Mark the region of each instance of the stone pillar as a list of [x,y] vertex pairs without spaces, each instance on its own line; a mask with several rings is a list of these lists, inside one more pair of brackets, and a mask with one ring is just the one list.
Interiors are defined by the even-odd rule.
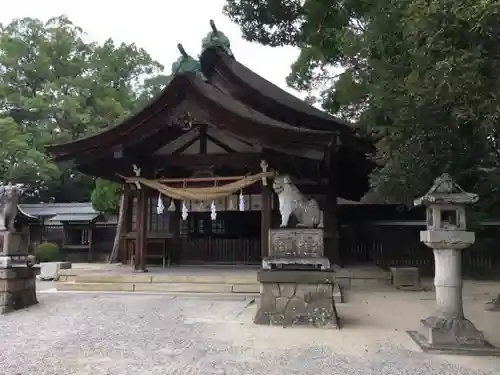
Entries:
[[434,314],[422,320],[418,331],[408,331],[414,341],[425,351],[443,354],[500,355],[500,351],[485,340],[483,333],[476,328],[472,322],[464,317],[462,290],[462,272],[461,261],[462,251],[475,242],[475,233],[466,230],[465,204],[475,203],[478,199],[477,194],[467,193],[454,182],[449,175],[445,174],[437,178],[427,194],[415,201],[415,205],[424,204],[427,208],[427,230],[420,233],[420,240],[433,250],[435,263],[435,277],[434,281],[436,296],[436,310]]
[[434,281],[436,297],[437,313],[441,316],[451,318],[464,319],[462,292],[461,259],[461,251],[456,249],[434,249],[435,269],[435,277]]

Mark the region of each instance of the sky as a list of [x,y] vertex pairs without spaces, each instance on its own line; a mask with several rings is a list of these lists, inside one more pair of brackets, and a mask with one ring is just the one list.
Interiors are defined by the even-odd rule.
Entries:
[[285,78],[289,74],[291,65],[299,54],[298,49],[289,47],[277,48],[266,47],[243,40],[239,28],[223,15],[222,10],[225,0],[148,0],[134,1],[100,0],[72,1],[68,0],[17,0],[4,3],[0,15],[0,22],[5,24],[16,18],[29,17],[45,20],[64,14],[75,24],[83,29],[87,34],[89,39],[102,42],[110,37],[116,42],[134,43],[138,46],[146,49],[153,58],[163,64],[169,74],[171,65],[179,56],[177,43],[182,43],[186,51],[195,58],[201,50],[201,41],[211,29],[208,20],[213,19],[218,29],[226,34],[231,42],[231,47],[236,59],[257,73],[275,84],[300,98],[304,98],[305,94],[297,92],[286,85]]

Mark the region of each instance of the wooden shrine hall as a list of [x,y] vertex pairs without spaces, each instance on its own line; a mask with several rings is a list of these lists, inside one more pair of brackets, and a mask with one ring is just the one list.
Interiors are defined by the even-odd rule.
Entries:
[[86,174],[125,183],[123,205],[124,222],[121,239],[120,261],[134,263],[136,270],[146,270],[147,264],[194,263],[259,264],[268,247],[268,229],[279,226],[279,209],[276,196],[272,191],[272,173],[289,174],[301,193],[316,197],[324,211],[325,239],[325,254],[336,263],[338,247],[337,197],[358,201],[369,188],[368,176],[373,166],[366,156],[375,150],[370,142],[357,136],[349,125],[305,103],[261,77],[236,60],[231,51],[229,41],[211,22],[212,29],[203,42],[199,61],[188,55],[179,44],[181,56],[173,65],[170,83],[143,108],[122,122],[98,134],[71,142],[47,147],[47,152],[59,162],[72,162],[74,168]]

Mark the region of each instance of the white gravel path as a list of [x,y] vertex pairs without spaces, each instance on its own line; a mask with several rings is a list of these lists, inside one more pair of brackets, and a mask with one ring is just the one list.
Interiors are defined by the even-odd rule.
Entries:
[[25,375],[116,374],[209,375],[213,374],[318,375],[379,375],[492,375],[500,373],[500,359],[490,359],[485,363],[499,371],[483,371],[474,365],[474,361],[466,361],[460,365],[446,357],[422,354],[412,343],[404,332],[365,329],[333,331],[297,328],[266,327],[256,326],[250,322],[255,306],[246,307],[248,301],[210,298],[190,298],[166,296],[65,294],[39,294],[40,305],[0,317],[0,375]]

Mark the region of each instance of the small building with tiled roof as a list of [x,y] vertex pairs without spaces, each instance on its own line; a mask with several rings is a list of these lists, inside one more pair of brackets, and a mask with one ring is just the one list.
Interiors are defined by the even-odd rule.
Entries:
[[19,204],[19,213],[22,221],[29,224],[29,239],[33,247],[42,242],[52,242],[58,244],[65,258],[74,261],[83,261],[102,260],[109,256],[116,228],[116,215],[105,215],[94,210],[90,202],[78,203],[53,203]]

